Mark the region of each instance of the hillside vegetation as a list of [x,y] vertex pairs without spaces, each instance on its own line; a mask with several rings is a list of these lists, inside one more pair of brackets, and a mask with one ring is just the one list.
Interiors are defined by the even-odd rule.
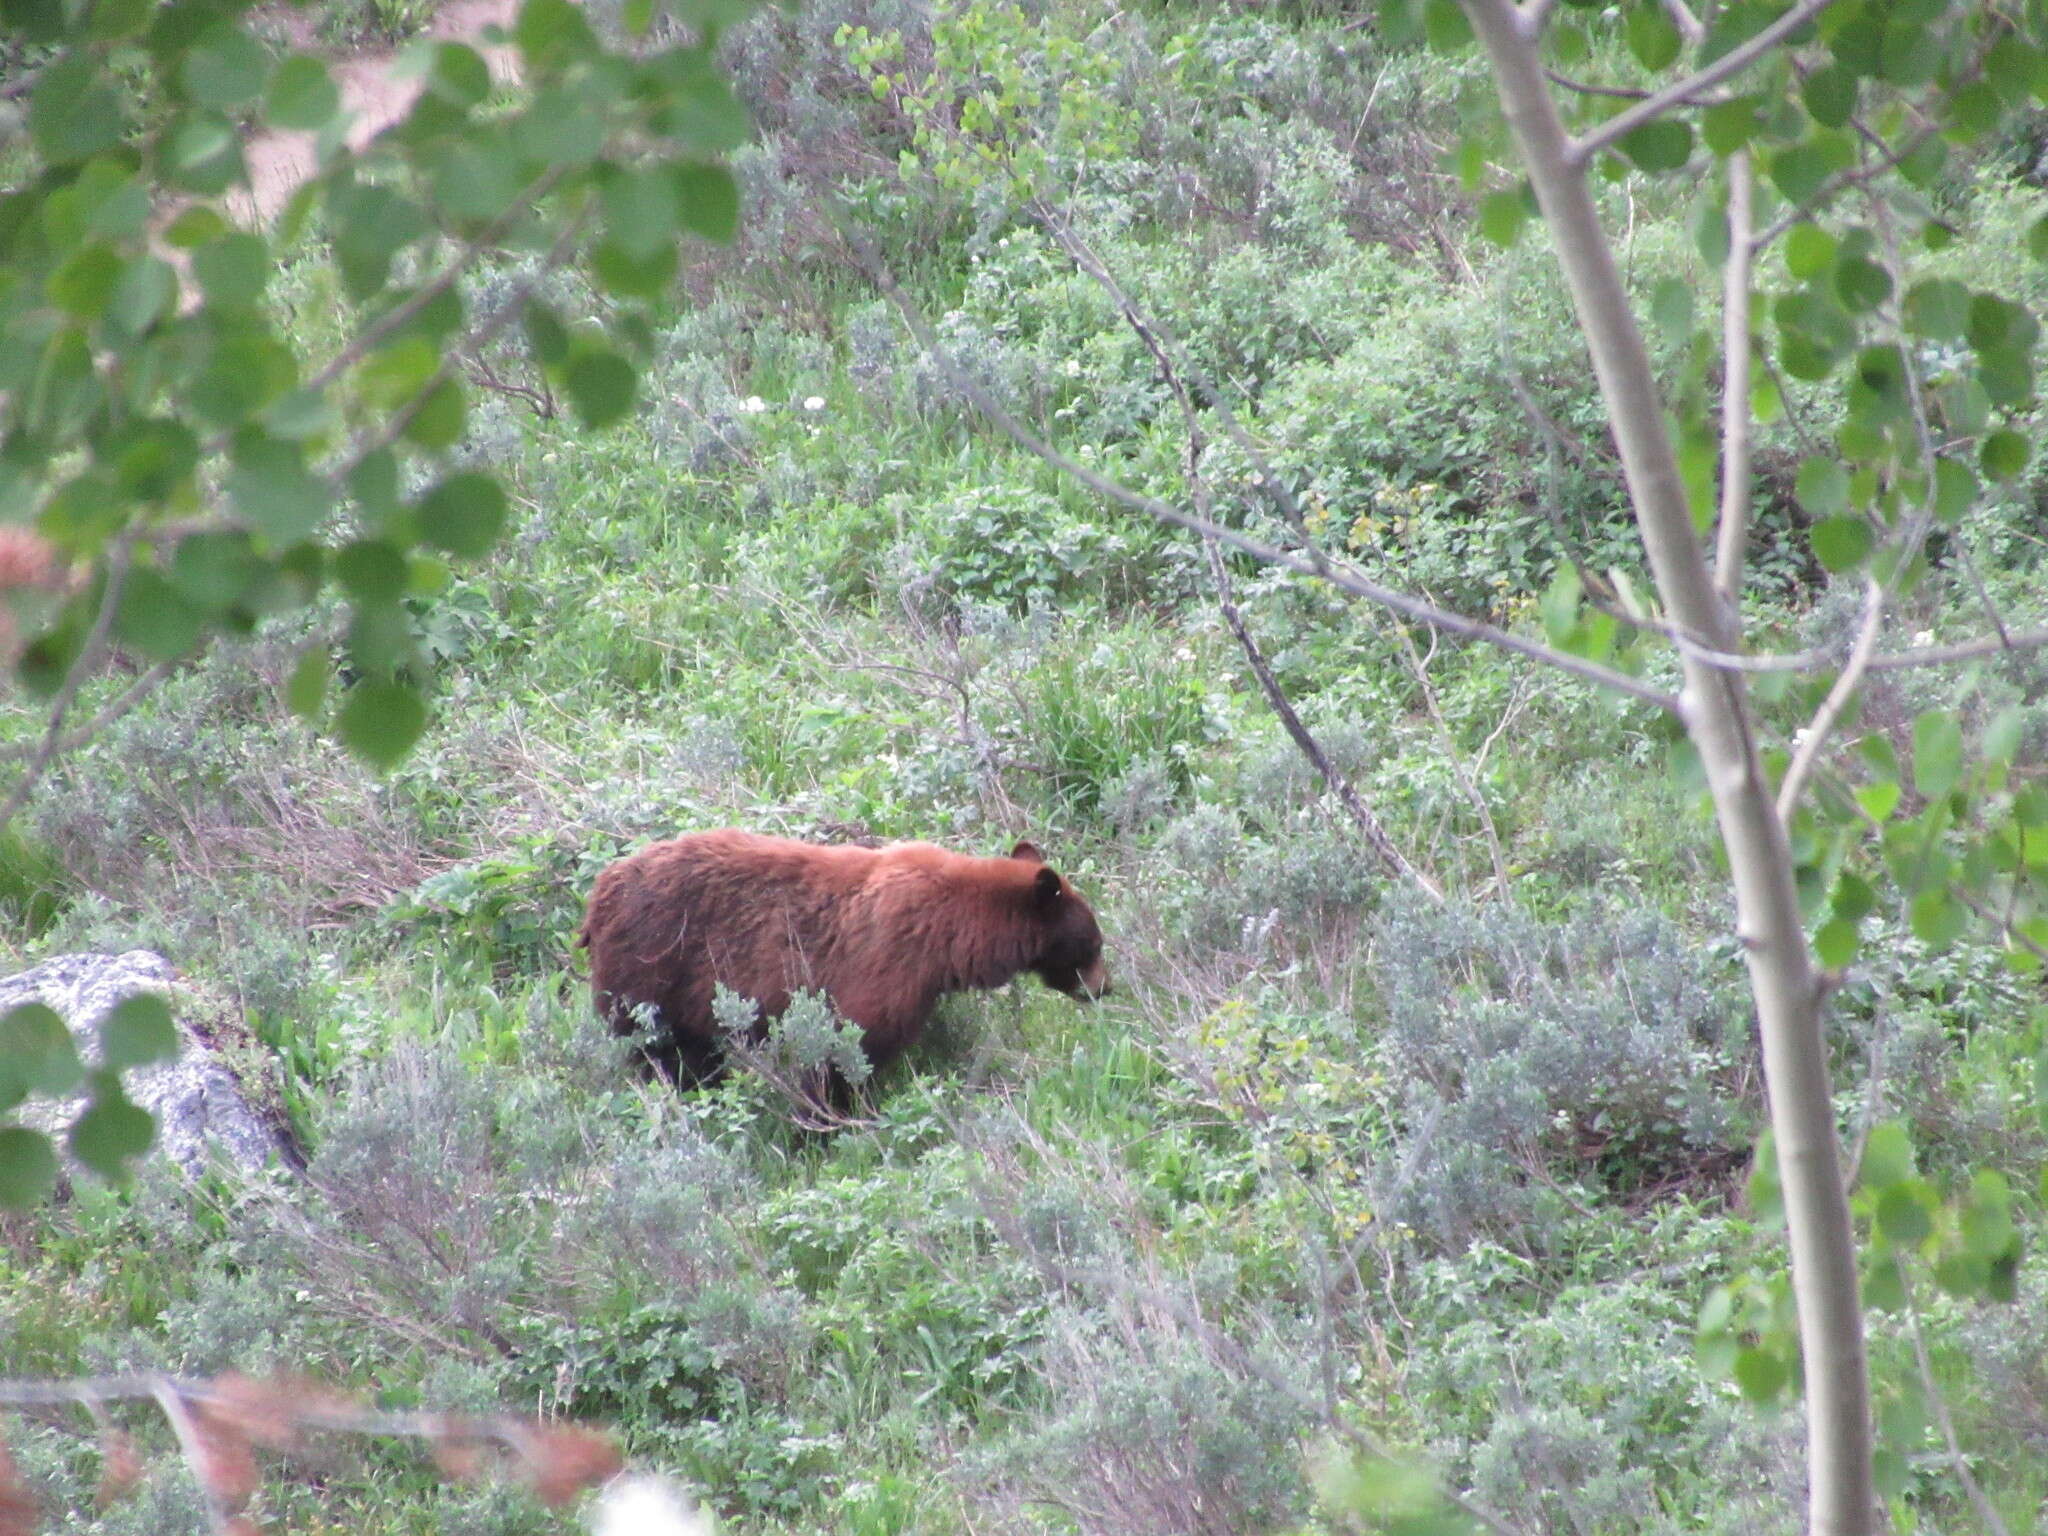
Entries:
[[[1764,1110],[1753,1023],[1711,817],[1660,711],[1233,555],[1219,566],[1248,634],[1305,725],[1442,903],[1390,872],[1277,720],[1224,613],[1201,541],[1109,504],[990,425],[870,277],[878,258],[975,387],[1082,465],[1175,503],[1186,499],[1186,421],[1143,336],[1072,252],[1082,247],[1228,406],[1323,537],[1380,581],[1537,637],[1561,564],[1641,584],[1640,548],[1585,351],[1540,228],[1505,249],[1483,240],[1448,149],[1493,96],[1480,59],[1390,48],[1348,7],[820,0],[737,27],[725,52],[755,121],[738,242],[692,252],[628,421],[584,432],[508,335],[472,362],[481,390],[454,460],[491,466],[514,492],[505,538],[407,597],[436,720],[409,759],[378,777],[285,707],[299,649],[343,623],[338,597],[214,649],[56,770],[12,828],[0,889],[8,958],[154,947],[274,1053],[277,1106],[308,1155],[307,1176],[187,1193],[160,1168],[0,1224],[0,1353],[10,1374],[304,1370],[400,1405],[529,1409],[613,1423],[634,1458],[692,1481],[731,1532],[1216,1534],[1358,1528],[1358,1508],[1400,1509],[1361,1447],[1386,1446],[1528,1533],[1780,1533],[1803,1497],[1796,1404],[1755,1405],[1694,1337],[1710,1289],[1780,1262],[1776,1213],[1746,1185]],[[594,1017],[570,941],[596,871],[648,839],[727,824],[823,840],[921,838],[991,854],[1026,836],[1096,905],[1118,991],[1083,1008],[1031,982],[955,1001],[849,1126],[821,1134],[758,1074],[687,1096],[643,1083]],[[1886,889],[1833,1003],[1829,1038],[1846,1136],[1897,1118],[1937,1186],[2001,1167],[2031,1235],[2045,1141],[2035,1107],[2042,989],[1990,946],[1929,944]],[[1870,1325],[1896,1529],[1982,1529],[1947,1447],[1945,1415],[2009,1530],[2031,1530],[2048,1494],[2048,1284],[2031,1255],[2010,1303],[1926,1297]],[[403,1452],[290,1464],[262,1494],[270,1529],[451,1536],[567,1529],[514,1490],[441,1485]],[[1836,407],[1791,379],[1758,434],[1752,632],[1788,648],[1835,643],[1855,622],[1858,589],[1812,559],[1793,476]],[[2044,458],[1940,532],[1903,624],[1990,606],[2016,627],[2048,620]],[[1950,157],[1939,205],[1955,239],[1914,264],[2048,303],[2048,275],[2030,259],[2043,120],[2023,113],[2011,133]],[[1675,375],[1720,283],[1698,252],[1686,189],[1631,175],[1601,189],[1660,367]],[[2018,705],[2023,775],[2048,759],[2048,664],[2029,654],[1872,678],[1853,734],[1910,751],[1916,715],[1951,709],[1967,733]],[[207,1528],[176,1457],[159,1455],[136,1498],[93,1515],[93,1441],[23,1422],[14,1453],[65,1530],[163,1535]],[[1036,205],[940,133],[930,80],[981,71],[1034,127]],[[306,347],[331,346],[350,304],[316,221],[267,292]],[[1231,525],[1278,536],[1244,446],[1217,427],[1203,471]],[[1818,693],[1787,673],[1758,682],[1768,728],[1789,738]],[[372,4],[327,18],[333,38],[404,33],[420,7]],[[572,320],[610,301],[557,273],[549,295]],[[1636,79],[1619,43],[1581,74]]]

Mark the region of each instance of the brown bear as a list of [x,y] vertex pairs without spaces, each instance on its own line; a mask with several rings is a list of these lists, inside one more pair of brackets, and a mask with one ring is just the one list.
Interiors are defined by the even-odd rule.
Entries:
[[735,830],[718,830],[651,844],[609,866],[598,877],[576,943],[589,949],[594,1003],[618,1035],[650,1027],[643,1049],[655,1069],[676,1082],[710,1082],[721,1068],[721,1036],[712,1012],[716,984],[759,1001],[763,1020],[776,1018],[799,989],[820,989],[862,1033],[867,1056],[879,1069],[917,1039],[941,996],[967,988],[994,988],[1027,971],[1075,999],[1093,1000],[1109,990],[1101,933],[1090,906],[1029,842],[1018,842],[1009,857],[971,857],[917,841],[882,847],[822,846]]

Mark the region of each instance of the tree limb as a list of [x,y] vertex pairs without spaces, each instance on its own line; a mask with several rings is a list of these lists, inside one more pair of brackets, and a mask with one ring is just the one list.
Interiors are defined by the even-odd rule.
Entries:
[[1724,272],[1723,346],[1724,350],[1722,484],[1715,571],[1717,587],[1739,630],[1741,589],[1752,501],[1750,375],[1752,349],[1750,332],[1753,199],[1754,178],[1750,154],[1745,147],[1728,158],[1730,244]]
[[1834,0],[1803,0],[1772,24],[1694,74],[1663,89],[1603,123],[1580,139],[1565,142],[1565,165],[1576,173],[1588,166],[1596,156],[1638,128],[1716,84],[1741,72],[1827,8]]
[[1866,581],[1865,609],[1857,637],[1848,660],[1801,737],[1778,791],[1777,810],[1780,819],[1789,829],[1802,790],[1828,738],[1869,667],[1872,653],[1879,633],[1887,595],[1884,586],[1873,579]]
[[1620,671],[1554,649],[1382,585],[1309,543],[1302,551],[1286,549],[1202,517],[1113,480],[1060,452],[1028,429],[965,372],[863,238],[848,231],[847,239],[865,273],[894,305],[923,349],[938,362],[952,384],[982,415],[1020,447],[1107,500],[1246,552],[1266,563],[1321,578],[1344,591],[1447,632],[1486,643],[1580,677],[1675,714],[1680,704],[1675,697]]

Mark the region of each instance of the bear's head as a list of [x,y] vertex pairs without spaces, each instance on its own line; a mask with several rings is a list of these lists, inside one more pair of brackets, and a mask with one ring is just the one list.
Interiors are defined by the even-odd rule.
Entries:
[[1040,851],[1028,841],[1019,841],[1012,850],[1011,858],[1036,866],[1032,890],[1035,912],[1042,926],[1035,951],[1027,966],[1049,986],[1078,1000],[1093,1001],[1110,992],[1110,982],[1103,956],[1102,934],[1090,906],[1058,872],[1046,864]]

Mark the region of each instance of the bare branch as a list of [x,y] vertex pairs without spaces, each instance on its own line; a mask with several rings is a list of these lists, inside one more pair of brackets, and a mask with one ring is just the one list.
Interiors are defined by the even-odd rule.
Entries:
[[1295,744],[1354,821],[1369,844],[1393,873],[1411,882],[1436,903],[1444,901],[1443,888],[1413,865],[1399,850],[1378,819],[1300,719],[1246,625],[1234,599],[1227,568],[1215,539],[1206,539],[1205,546],[1213,578],[1217,585],[1219,610],[1240,647],[1266,700]]
[[1777,21],[1694,74],[1658,92],[1602,124],[1582,138],[1569,142],[1566,151],[1567,164],[1575,171],[1583,170],[1596,156],[1638,128],[1752,65],[1828,7],[1832,0],[1802,0]]
[[1824,745],[1868,669],[1884,611],[1886,592],[1882,584],[1870,579],[1866,583],[1865,608],[1859,632],[1848,661],[1835,680],[1818,711],[1804,731],[1778,790],[1777,809],[1780,820],[1789,827],[1801,793]]
[[1730,245],[1724,272],[1723,348],[1724,352],[1722,491],[1715,567],[1716,585],[1739,632],[1740,598],[1752,500],[1750,376],[1751,360],[1751,275],[1754,178],[1750,155],[1746,147],[1728,157]]
[[1683,0],[1663,0],[1663,7],[1688,44],[1697,47],[1705,36],[1705,27]]
[[[1953,1419],[1934,1373],[1925,1339],[1919,1309],[1912,1302],[1909,1277],[1901,1274],[1901,1285],[1906,1294],[1906,1308],[1913,1340],[1916,1362],[1924,1389],[1944,1438],[1950,1463],[1986,1531],[1993,1536],[2009,1536],[2009,1529],[1995,1505],[1989,1500],[1970,1468],[1969,1459],[1963,1450]],[[1904,1260],[1894,1254],[1891,1262],[1904,1268]]]
[[[1599,684],[1666,711],[1677,712],[1677,698],[1627,674],[1551,648],[1374,582],[1360,571],[1310,545],[1303,551],[1289,550],[1212,521],[1110,479],[1060,452],[1028,429],[965,372],[863,238],[849,231],[846,236],[867,276],[890,299],[922,347],[939,363],[953,385],[994,425],[1025,450],[1107,500],[1246,552],[1271,565],[1323,578],[1340,589],[1447,632],[1485,642]],[[1266,488],[1278,490],[1268,475]]]
[[[171,673],[179,663],[170,661],[159,663],[140,676],[87,723],[62,736],[55,748],[56,755],[67,754],[83,746],[149,696]],[[37,750],[32,744],[16,743],[0,748],[0,761],[18,760]]]
[[51,706],[48,725],[19,781],[0,808],[0,826],[6,825],[21,810],[61,749],[64,720],[89,675],[96,670],[104,657],[112,625],[125,588],[135,540],[131,532],[119,537],[110,548],[100,609]]
[[[1442,903],[1443,890],[1406,859],[1371,809],[1329,757],[1296,712],[1237,608],[1227,566],[1215,539],[1205,538],[1204,543],[1222,614],[1262,692],[1291,739],[1352,818],[1369,845],[1393,874],[1416,885],[1434,902]],[[1077,265],[1100,286],[1153,357],[1159,374],[1180,407],[1187,433],[1182,471],[1198,515],[1213,522],[1213,506],[1200,464],[1207,444],[1194,399],[1172,355],[1178,350],[1154,320],[1141,312],[1110,273],[1071,229],[1045,209],[1047,226]],[[1218,393],[1203,380],[1212,399]]]
[[1422,656],[1404,626],[1396,624],[1394,628],[1438,733],[1441,748],[1462,793],[1477,813],[1488,846],[1497,891],[1504,895],[1511,889],[1511,880],[1501,841],[1490,808],[1465,764]]

